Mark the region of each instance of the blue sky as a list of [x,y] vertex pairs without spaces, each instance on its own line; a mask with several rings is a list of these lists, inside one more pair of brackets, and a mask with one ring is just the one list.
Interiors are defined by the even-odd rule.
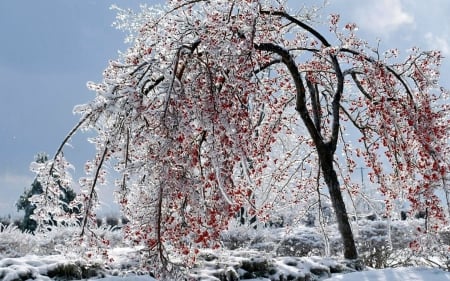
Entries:
[[[52,155],[68,131],[74,126],[79,118],[71,113],[74,106],[88,101],[95,95],[86,88],[86,81],[101,81],[102,73],[109,60],[117,57],[117,52],[127,47],[122,43],[125,35],[111,26],[116,14],[108,8],[113,4],[123,7],[137,7],[139,3],[144,2],[151,5],[162,1],[125,0],[85,0],[81,1],[61,0],[15,0],[13,1],[0,1],[0,33],[2,40],[0,47],[0,216],[16,215],[15,202],[26,187],[30,186],[34,176],[29,170],[29,164],[38,152],[46,152]],[[411,1],[407,0],[329,0],[330,5],[322,12],[325,21],[328,12],[340,13],[343,22],[357,22],[360,36],[372,42],[381,39],[381,49],[396,47],[402,52],[413,46],[419,46],[424,49],[440,49],[446,58],[442,67],[442,85],[450,89],[450,82],[444,78],[450,77],[450,0]],[[85,142],[86,135],[79,135],[72,141],[73,149],[68,149],[68,156],[76,165],[80,165],[93,154],[93,148]],[[308,0],[301,3],[318,3],[323,2],[318,0]],[[297,5],[298,1],[290,0],[290,7]]]

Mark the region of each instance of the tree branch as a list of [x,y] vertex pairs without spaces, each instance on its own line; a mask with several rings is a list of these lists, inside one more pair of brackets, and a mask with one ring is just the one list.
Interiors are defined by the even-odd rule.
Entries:
[[88,205],[86,207],[84,218],[83,217],[82,230],[80,236],[83,236],[84,234],[88,219],[92,206],[92,202],[95,192],[95,187],[100,174],[101,168],[105,160],[108,150],[109,141],[107,141],[105,145],[105,147],[103,151],[102,156],[98,165],[97,166],[96,172],[94,176],[93,181],[90,192],[88,201]]
[[[92,116],[94,112],[90,111],[89,113],[85,114],[81,120],[72,129],[66,136],[58,148],[53,158],[53,161],[50,167],[48,177],[52,176],[54,170],[55,162],[58,156],[61,154],[64,147],[72,137],[85,122]],[[45,198],[47,198],[48,190],[48,186],[46,186],[45,191]]]
[[271,66],[275,64],[283,62],[279,59],[275,59],[257,69],[252,73],[257,74],[258,74],[258,73],[263,71]]
[[323,140],[321,134],[316,128],[313,121],[310,116],[306,103],[306,91],[300,73],[296,64],[294,60],[289,51],[275,44],[271,43],[262,43],[260,44],[255,44],[255,49],[263,51],[271,52],[277,54],[282,57],[282,62],[286,65],[294,81],[296,88],[296,110],[300,115],[308,130],[312,138],[316,145],[320,146],[323,144]]
[[[408,85],[401,75],[397,73],[394,69],[387,65],[383,64],[383,67],[389,72],[394,75],[395,78],[401,83],[410,99],[414,101],[413,95]],[[341,48],[340,51],[344,52],[349,53],[356,56],[361,56],[365,60],[373,64],[376,64],[377,62],[376,60],[358,52],[347,48]],[[414,108],[416,112],[417,108],[414,104]]]
[[320,103],[317,85],[314,85],[307,76],[306,81],[307,85],[310,95],[311,102],[314,121],[316,128],[319,132],[320,134],[321,128],[321,114],[319,104]]
[[159,85],[164,79],[164,76],[161,76],[155,80],[154,83],[147,88],[146,89],[146,85],[150,82],[149,81],[145,82],[141,89],[142,94],[147,96],[149,92]]
[[283,11],[269,11],[261,10],[260,13],[266,15],[270,15],[279,16],[284,18],[299,26],[310,33],[315,37],[326,47],[331,47],[330,43],[326,40],[326,38],[321,35],[318,31],[294,17]]
[[[338,59],[334,53],[329,53],[331,60],[335,73],[337,81],[337,87],[335,91],[332,103],[332,114],[333,118],[331,132],[331,137],[329,141],[329,146],[333,153],[336,149],[337,144],[338,140],[340,123],[339,113],[340,103],[342,97],[344,86],[344,78]],[[313,28],[292,16],[283,11],[260,11],[261,14],[280,16],[290,21],[310,33],[315,37],[322,43],[324,47],[331,47],[331,45],[322,34]]]

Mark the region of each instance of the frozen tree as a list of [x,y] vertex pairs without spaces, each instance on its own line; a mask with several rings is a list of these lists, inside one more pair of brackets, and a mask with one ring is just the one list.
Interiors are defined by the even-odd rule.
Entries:
[[[404,60],[399,59],[396,48],[383,53],[357,37],[355,24],[339,25],[339,15],[329,16],[329,40],[313,26],[314,9],[304,9],[298,14],[289,12],[283,1],[171,0],[163,7],[143,7],[139,13],[118,9],[117,27],[128,32],[131,47],[107,66],[102,83],[87,83],[97,96],[89,103],[74,108],[83,117],[67,136],[51,162],[33,166],[46,190],[45,195],[34,199],[40,206],[38,218],[44,219],[59,190],[48,173],[58,174],[61,179],[70,182],[69,165],[62,153],[65,144],[78,130],[94,130],[97,136],[90,140],[97,148],[96,156],[85,164],[86,176],[79,180],[83,191],[77,200],[82,206],[81,236],[92,234],[99,185],[118,172],[116,199],[130,222],[124,229],[125,237],[134,244],[144,246],[145,260],[156,270],[171,270],[174,261],[190,261],[201,247],[217,248],[220,233],[243,207],[260,221],[270,220],[272,209],[282,206],[300,206],[326,187],[342,238],[345,258],[354,259],[358,257],[342,194],[344,190],[357,195],[360,187],[350,179],[358,161],[364,161],[370,170],[369,177],[384,196],[387,215],[398,198],[407,198],[415,209],[426,207],[436,223],[447,219],[435,192],[442,184],[448,169],[448,105],[442,102],[448,92],[438,85],[440,52],[411,49]],[[107,166],[115,169],[109,176]]]
[[[43,193],[43,188],[40,182],[36,178],[31,185],[31,189],[25,189],[24,193],[20,196],[18,201],[16,203],[17,209],[18,211],[23,210],[24,212],[24,216],[20,223],[20,229],[23,231],[29,231],[33,233],[37,229],[37,224],[35,220],[31,218],[36,208],[36,206],[30,202],[30,198],[35,195],[39,195]],[[67,213],[71,213],[76,212],[76,209],[69,208],[68,205],[76,198],[76,194],[71,187],[66,187],[61,189],[59,199],[60,200],[59,207],[62,210]],[[48,160],[48,155],[44,153],[39,153],[35,158],[35,162],[43,164]],[[55,182],[59,179],[55,178]]]

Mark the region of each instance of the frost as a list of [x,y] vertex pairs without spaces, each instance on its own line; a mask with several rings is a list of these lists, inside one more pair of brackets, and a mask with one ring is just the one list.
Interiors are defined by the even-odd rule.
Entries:
[[[87,87],[96,94],[89,103],[73,108],[83,116],[63,141],[52,160],[42,165],[32,164],[32,169],[45,188],[44,195],[32,199],[37,205],[35,217],[41,224],[79,224],[81,237],[72,237],[75,245],[86,247],[86,254],[107,259],[105,248],[109,242],[96,234],[96,207],[100,204],[99,189],[103,183],[115,182],[117,199],[123,214],[130,221],[124,229],[126,239],[132,246],[141,247],[142,266],[162,274],[188,267],[202,249],[218,249],[221,245],[220,237],[236,222],[253,227],[295,227],[303,223],[321,230],[279,233],[276,243],[254,234],[251,241],[260,239],[257,247],[291,255],[329,254],[340,251],[350,260],[357,256],[351,233],[370,237],[363,246],[372,251],[387,241],[389,246],[396,246],[393,226],[380,222],[352,227],[347,214],[353,212],[356,222],[362,212],[371,211],[378,217],[385,216],[394,221],[407,200],[412,211],[427,210],[425,233],[435,232],[449,219],[437,192],[449,193],[446,182],[449,170],[448,112],[442,102],[445,90],[437,91],[438,67],[442,59],[439,52],[423,52],[414,48],[403,62],[395,49],[383,54],[355,35],[356,25],[351,23],[339,29],[339,15],[330,16],[330,40],[311,25],[317,8],[304,9],[297,14],[288,14],[283,1],[171,1],[165,6],[153,7],[142,6],[139,12],[111,6],[118,13],[114,26],[126,32],[130,47],[109,63],[100,83],[87,82]],[[90,129],[95,135],[88,139],[96,149],[92,159],[86,163],[84,176],[76,180],[82,188],[74,205],[80,213],[68,215],[59,210],[61,188],[73,185],[71,164],[64,156],[64,148],[77,131]],[[336,220],[347,248],[325,230]],[[365,165],[369,181],[360,184],[355,178],[357,165]],[[416,249],[428,244],[419,234],[410,244]],[[377,254],[369,251],[367,259],[378,264]],[[287,271],[298,270],[281,260]],[[226,268],[225,273],[231,276],[240,272]],[[344,203],[343,193],[350,204]]]

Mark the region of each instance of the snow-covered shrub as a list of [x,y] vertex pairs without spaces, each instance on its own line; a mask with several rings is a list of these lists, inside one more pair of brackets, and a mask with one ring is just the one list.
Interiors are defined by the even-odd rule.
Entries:
[[446,227],[439,232],[440,240],[444,245],[450,246],[450,227]]
[[80,280],[95,277],[105,277],[105,271],[100,264],[85,263],[85,262],[77,260],[70,260],[66,257],[61,255],[45,256],[27,255],[27,256],[15,258],[8,258],[0,259],[0,280],[7,281],[18,281],[37,280],[41,281],[60,280]]
[[423,265],[431,267],[437,267],[445,270],[450,272],[450,245],[447,244],[448,242],[446,235],[448,235],[449,228],[447,227],[438,232],[424,231],[420,231],[411,245],[411,250],[413,251],[413,255],[411,265]]
[[246,247],[253,238],[250,230],[242,228],[238,229],[234,228],[227,231],[224,231],[221,235],[221,239],[223,246],[231,250]]
[[387,261],[393,250],[392,245],[389,240],[388,224],[384,221],[369,221],[363,220],[359,222],[359,234],[356,239],[359,249],[360,256],[366,266],[377,268],[383,268],[387,266]]
[[23,232],[15,225],[10,224],[6,226],[1,224],[0,239],[0,257],[20,257],[33,252],[34,250],[39,248],[39,244],[37,239],[27,232]]
[[315,229],[311,228],[301,228],[301,229],[292,234],[288,235],[281,240],[276,250],[277,256],[289,256],[302,257],[314,255],[324,255],[325,251],[325,244],[321,235]]
[[[268,253],[272,253],[276,256],[292,256],[301,257],[315,255],[323,255],[325,252],[325,242],[323,236],[318,229],[304,226],[289,227],[259,227],[255,229],[251,227],[235,225],[222,233],[221,240],[224,247],[231,250],[242,248],[252,249]],[[337,252],[341,250],[337,245],[341,244],[340,240],[335,242],[336,248],[333,252]],[[333,238],[339,239],[338,233],[334,233]]]
[[[0,257],[20,257],[29,254],[41,255],[72,254],[78,251],[83,253],[84,249],[77,249],[73,247],[74,234],[80,229],[75,227],[58,226],[52,227],[52,230],[44,233],[37,232],[35,235],[27,232],[22,232],[17,226],[11,225],[5,226],[0,224]],[[101,227],[96,230],[96,235],[104,240],[111,247],[122,246],[122,232],[117,230],[113,227]]]
[[267,252],[273,251],[275,249],[275,245],[280,239],[279,239],[281,228],[262,227],[259,226],[255,228],[245,225],[241,225],[238,223],[231,223],[228,230],[221,232],[221,241],[223,246],[228,249],[232,250],[240,248],[249,248],[256,249]]
[[358,225],[359,230],[359,234],[356,239],[359,247],[360,256],[366,265],[375,268],[381,268],[401,266],[421,265],[425,264],[423,257],[432,253],[438,253],[437,249],[443,249],[443,244],[437,240],[438,236],[434,233],[425,234],[423,227],[424,223],[422,219],[415,219],[404,221],[393,221],[383,220],[375,221],[361,220]]

